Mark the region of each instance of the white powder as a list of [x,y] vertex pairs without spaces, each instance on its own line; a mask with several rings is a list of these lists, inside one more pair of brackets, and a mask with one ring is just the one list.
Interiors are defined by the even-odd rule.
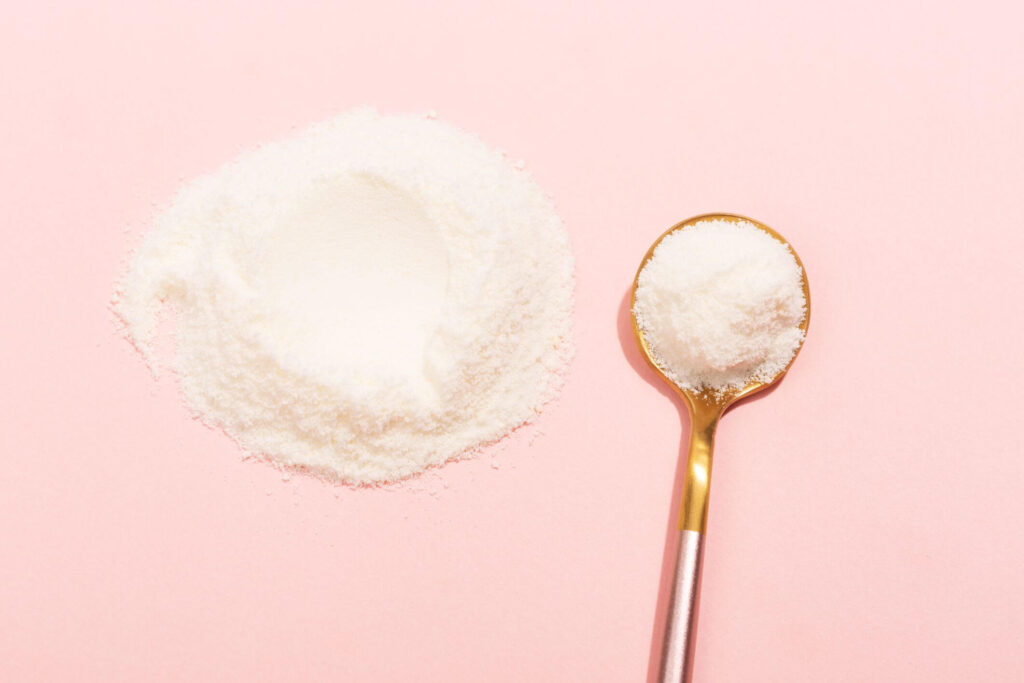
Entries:
[[428,117],[381,116],[370,110],[357,110],[285,140],[268,144],[187,185],[151,227],[120,286],[116,306],[128,335],[155,369],[152,346],[162,302],[176,309],[176,368],[186,401],[206,423],[225,429],[248,452],[352,483],[393,481],[466,454],[531,419],[557,390],[571,351],[570,326],[574,266],[567,234],[551,204],[529,177],[474,137]]
[[719,219],[700,221],[665,236],[639,274],[633,311],[656,364],[677,385],[692,391],[710,390],[716,393],[770,380],[785,368],[797,351],[805,335],[799,326],[807,313],[801,269],[788,247],[747,221],[731,222]]

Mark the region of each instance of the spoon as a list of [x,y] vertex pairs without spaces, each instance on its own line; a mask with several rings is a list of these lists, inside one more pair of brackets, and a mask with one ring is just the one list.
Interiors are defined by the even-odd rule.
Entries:
[[[665,624],[658,680],[662,683],[687,683],[691,681],[695,648],[699,590],[706,525],[714,437],[718,421],[731,405],[763,390],[779,381],[795,360],[799,347],[787,366],[767,382],[752,382],[743,387],[716,394],[711,391],[696,392],[677,386],[657,365],[633,313],[633,333],[642,354],[658,376],[670,385],[686,404],[690,418],[691,431],[678,525],[678,544]],[[758,221],[738,215],[716,213],[699,215],[676,224],[657,239],[644,256],[632,287],[631,312],[635,308],[637,285],[640,274],[663,239],[670,234],[705,220],[722,220],[735,223],[749,222],[789,248],[801,270],[802,287],[806,303],[805,315],[799,326],[806,334],[810,315],[810,296],[806,273],[797,254],[781,235]]]

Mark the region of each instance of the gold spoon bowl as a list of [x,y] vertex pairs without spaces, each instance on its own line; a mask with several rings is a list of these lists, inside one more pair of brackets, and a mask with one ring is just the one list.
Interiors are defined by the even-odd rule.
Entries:
[[[799,347],[787,366],[767,382],[752,382],[742,388],[716,393],[710,390],[697,392],[680,387],[668,377],[656,363],[634,313],[632,317],[633,333],[642,354],[656,374],[673,388],[686,404],[690,418],[691,430],[678,525],[679,535],[675,558],[675,568],[664,629],[659,674],[660,683],[688,683],[692,676],[697,618],[697,609],[707,515],[714,437],[718,422],[726,410],[736,402],[760,392],[779,381],[795,360]],[[800,268],[803,291],[806,303],[805,315],[799,327],[806,334],[810,317],[810,294],[806,273],[799,257],[786,240],[774,230],[758,221],[735,214],[714,213],[695,216],[672,226],[653,243],[643,258],[633,283],[631,299],[631,313],[635,308],[637,286],[640,274],[663,239],[668,235],[703,221],[720,220],[735,223],[748,222],[789,248]]]

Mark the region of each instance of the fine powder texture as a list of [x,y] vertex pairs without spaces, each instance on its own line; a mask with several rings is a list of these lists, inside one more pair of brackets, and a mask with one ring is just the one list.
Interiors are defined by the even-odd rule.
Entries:
[[557,391],[571,352],[573,261],[567,234],[551,203],[528,175],[474,137],[426,116],[381,116],[371,110],[356,110],[285,140],[268,144],[187,185],[152,225],[119,286],[115,306],[127,334],[155,370],[154,340],[163,303],[175,310],[176,369],[186,401],[202,420],[227,432],[249,453],[354,484],[393,481],[467,454],[530,420]]
[[802,272],[789,247],[747,221],[699,220],[670,234],[660,242],[639,275],[633,312],[657,366],[678,386],[694,391],[709,390],[717,394],[756,382],[768,382],[789,364],[805,336],[800,327],[807,310],[802,284]]

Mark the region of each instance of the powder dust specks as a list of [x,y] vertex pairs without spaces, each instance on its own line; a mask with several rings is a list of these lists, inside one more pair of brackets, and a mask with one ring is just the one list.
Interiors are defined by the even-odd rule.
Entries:
[[557,391],[571,352],[570,326],[574,265],[566,232],[551,203],[529,177],[475,137],[426,117],[382,116],[370,110],[358,110],[245,154],[217,171],[188,184],[152,224],[120,285],[116,307],[129,337],[152,364],[156,359],[152,344],[163,304],[176,310],[176,369],[187,404],[207,423],[225,429],[247,452],[351,483],[391,482],[470,453],[529,420]]

